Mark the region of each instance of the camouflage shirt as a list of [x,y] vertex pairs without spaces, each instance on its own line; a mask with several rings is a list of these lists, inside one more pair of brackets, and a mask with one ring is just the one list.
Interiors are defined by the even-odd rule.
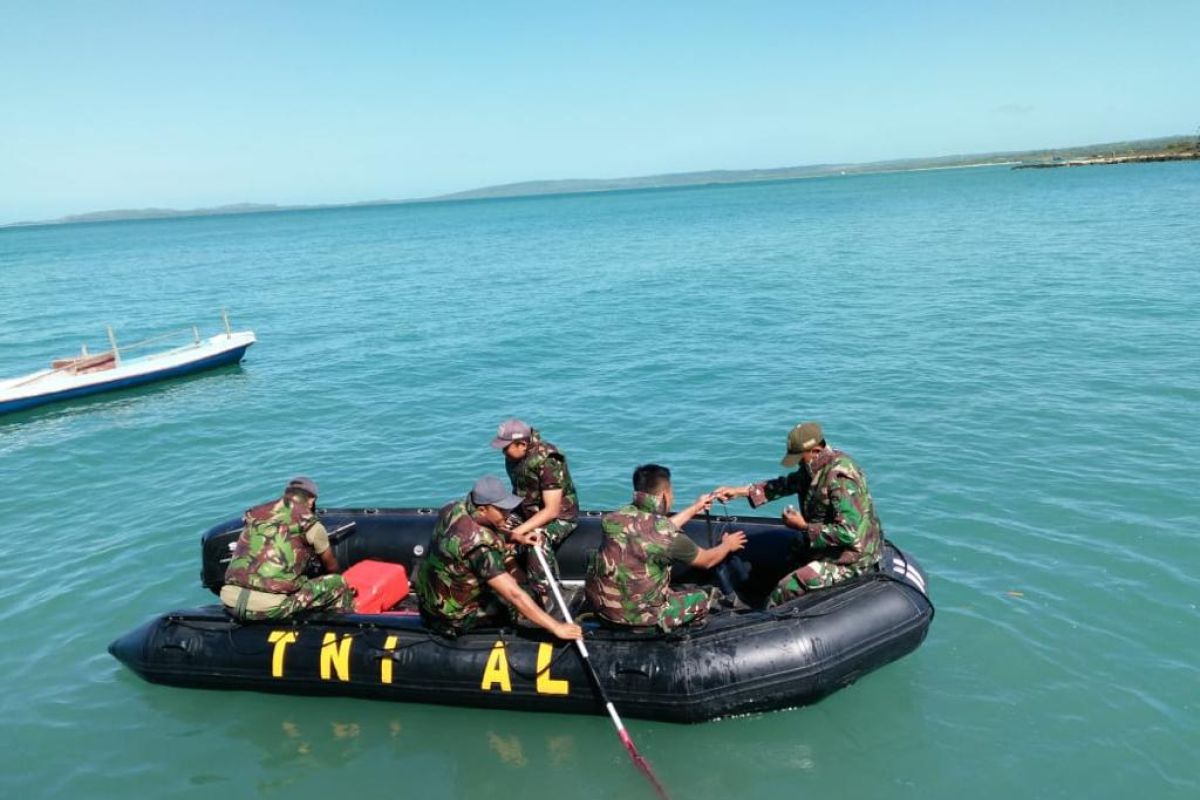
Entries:
[[753,485],[749,497],[750,504],[755,507],[793,492],[798,494],[801,514],[808,523],[806,534],[808,542],[814,548],[831,550],[827,558],[841,564],[864,568],[872,566],[880,560],[883,534],[869,491],[865,474],[846,453],[829,449],[810,464],[791,474]]
[[590,604],[596,612],[610,621],[631,626],[657,625],[668,600],[672,560],[691,563],[699,553],[698,547],[666,516],[659,497],[638,492],[631,503],[602,517],[603,540],[585,581],[585,593]]
[[416,590],[421,611],[432,617],[452,622],[466,619],[480,611],[487,581],[506,572],[504,563],[506,542],[503,535],[473,519],[476,508],[468,497],[448,504],[441,509],[432,537],[428,556],[421,562],[417,575]]
[[572,522],[576,521],[578,514],[578,503],[576,490],[567,465],[566,458],[555,446],[542,440],[538,431],[533,430],[526,455],[520,460],[506,459],[506,469],[511,481],[514,493],[522,497],[522,503],[519,508],[522,519],[529,519],[543,507],[542,492],[546,490],[562,490],[562,503],[557,519]]
[[291,506],[283,499],[265,503],[250,509],[244,514],[242,531],[237,541],[225,577],[227,584],[269,593],[288,594],[299,590],[311,557],[329,548],[324,529],[314,513],[299,505]]

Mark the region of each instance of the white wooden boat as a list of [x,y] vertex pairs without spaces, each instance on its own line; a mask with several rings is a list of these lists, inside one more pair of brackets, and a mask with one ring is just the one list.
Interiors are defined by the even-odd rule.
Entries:
[[135,386],[239,362],[256,339],[253,331],[231,331],[227,315],[223,315],[225,331],[203,339],[195,326],[189,328],[191,341],[183,345],[137,357],[129,357],[128,353],[169,338],[180,338],[181,331],[175,331],[119,348],[112,327],[108,328],[110,349],[100,353],[90,353],[85,344],[79,356],[52,361],[51,367],[23,376],[0,380],[0,414],[18,411],[48,403]]

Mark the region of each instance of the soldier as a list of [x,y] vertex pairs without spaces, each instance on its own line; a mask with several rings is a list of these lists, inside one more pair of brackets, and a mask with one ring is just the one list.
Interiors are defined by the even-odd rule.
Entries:
[[797,471],[784,476],[739,487],[721,487],[716,492],[721,498],[746,497],[753,508],[793,492],[799,497],[799,511],[789,505],[781,514],[785,525],[802,533],[793,549],[793,556],[810,557],[812,549],[821,551],[820,557],[803,564],[781,580],[770,597],[770,605],[782,603],[813,590],[841,583],[875,568],[881,557],[883,534],[869,491],[865,475],[849,455],[828,447],[820,425],[815,422],[805,422],[792,429],[787,439],[787,453],[781,462],[785,466],[801,465]]
[[714,494],[703,494],[695,503],[673,516],[668,516],[674,499],[669,468],[654,464],[638,466],[633,475],[634,496],[631,503],[602,517],[604,536],[585,583],[585,593],[590,605],[602,619],[613,624],[633,627],[654,626],[665,632],[706,617],[713,599],[705,589],[683,592],[669,589],[673,561],[708,570],[720,563],[728,554],[742,549],[747,539],[741,530],[723,534],[721,545],[706,549],[698,546],[680,529],[688,520],[711,505]]
[[[560,574],[554,552],[576,528],[578,515],[578,499],[565,456],[554,445],[542,440],[538,431],[519,419],[509,419],[502,423],[491,445],[504,452],[507,472],[514,492],[522,498],[517,514],[521,521],[511,531],[518,536],[528,533],[538,532],[547,545],[544,549],[546,560],[555,578]],[[530,585],[545,609],[552,608],[549,584],[539,562],[521,547],[518,557],[528,576]]]
[[[508,514],[521,502],[521,498],[507,491],[499,478],[485,475],[465,498],[449,503],[440,510],[427,557],[422,562],[417,574],[416,589],[422,617],[428,627],[444,635],[457,636],[484,622],[504,623],[511,620],[511,608],[562,639],[578,639],[583,635],[579,626],[560,622],[548,615],[520,586],[516,577],[506,567],[506,543],[502,525]],[[540,537],[535,533],[512,534],[508,536],[526,546],[538,546]]]
[[[337,612],[353,611],[353,593],[343,577],[329,542],[327,531],[314,512],[318,487],[309,477],[299,476],[289,481],[281,499],[256,506],[245,512],[243,529],[236,544],[220,595],[221,602],[239,621],[289,619],[302,611],[325,609]],[[306,570],[315,555],[329,574],[314,578],[307,577]]]

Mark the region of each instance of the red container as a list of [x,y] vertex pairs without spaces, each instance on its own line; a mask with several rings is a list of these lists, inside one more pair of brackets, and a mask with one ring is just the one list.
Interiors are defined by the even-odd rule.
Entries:
[[381,561],[365,560],[357,563],[343,573],[343,577],[357,592],[355,599],[355,611],[359,613],[379,613],[391,609],[407,596],[410,588],[405,566]]

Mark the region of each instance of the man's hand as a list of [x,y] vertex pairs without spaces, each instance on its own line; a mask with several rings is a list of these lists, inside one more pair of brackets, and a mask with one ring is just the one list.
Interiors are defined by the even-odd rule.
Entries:
[[710,492],[700,495],[692,505],[692,507],[696,513],[709,510],[716,497],[715,493]]
[[727,552],[736,552],[742,550],[745,546],[747,539],[744,531],[738,530],[723,534],[721,543]]
[[583,634],[580,626],[572,623],[560,623],[556,624],[552,632],[557,637],[564,640],[577,640],[581,639]]
[[783,521],[786,526],[797,530],[803,530],[807,528],[807,522],[800,512],[790,505],[784,509],[781,516]]
[[510,539],[520,544],[530,546],[540,546],[542,543],[542,534],[536,530],[525,531],[518,533],[515,529],[507,532]]
[[714,490],[714,494],[718,500],[724,502],[734,498],[743,497],[748,497],[751,488],[748,484],[744,486],[722,486]]

